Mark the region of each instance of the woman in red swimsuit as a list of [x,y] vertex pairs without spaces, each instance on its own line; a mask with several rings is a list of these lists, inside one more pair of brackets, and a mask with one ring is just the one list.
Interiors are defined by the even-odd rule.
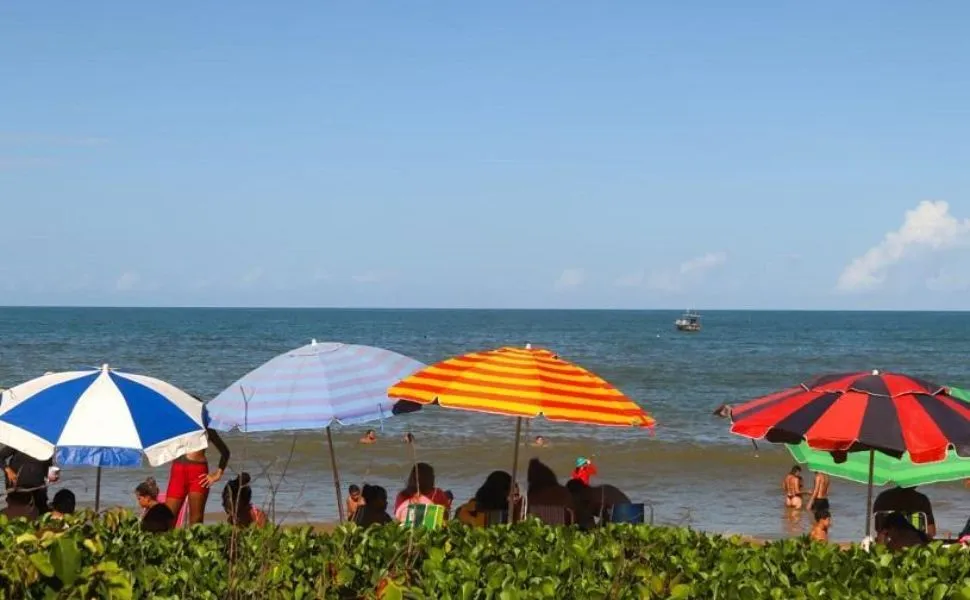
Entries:
[[229,461],[230,455],[229,449],[219,435],[213,430],[206,428],[208,439],[220,453],[218,468],[210,474],[205,450],[188,453],[176,459],[172,464],[165,502],[174,515],[178,515],[187,497],[189,505],[189,514],[188,521],[190,525],[203,522],[205,507],[211,486],[221,478]]

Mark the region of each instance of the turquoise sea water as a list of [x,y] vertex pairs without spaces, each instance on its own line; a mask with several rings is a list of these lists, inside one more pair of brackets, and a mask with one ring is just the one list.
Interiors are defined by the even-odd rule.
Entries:
[[[543,433],[553,444],[546,450],[525,449],[523,457],[540,454],[564,477],[576,455],[596,455],[602,478],[654,504],[658,522],[687,523],[702,529],[778,537],[798,532],[808,523],[791,523],[780,508],[780,479],[791,461],[785,452],[763,446],[757,457],[749,442],[728,434],[727,424],[709,414],[721,402],[739,402],[829,371],[881,369],[918,375],[938,383],[970,386],[970,313],[760,312],[721,311],[704,313],[704,330],[698,334],[679,334],[673,327],[676,311],[512,311],[446,310],[0,308],[0,386],[8,387],[48,371],[93,367],[106,362],[119,369],[157,376],[207,398],[274,355],[314,339],[383,346],[428,363],[471,350],[528,343],[548,347],[602,375],[648,409],[659,422],[654,436],[641,431],[552,424],[541,420],[530,423],[529,434]],[[463,501],[491,469],[511,469],[513,420],[431,407],[418,413],[381,423],[381,442],[370,448],[355,444],[364,428],[336,429],[335,443],[343,483],[376,482],[395,492],[405,476],[410,458],[399,438],[408,429],[417,437],[417,457],[435,465],[440,486],[451,489]],[[317,432],[231,437],[234,468],[244,468],[258,477],[257,496],[269,504],[269,488],[277,485],[276,512],[291,521],[335,519],[336,512],[325,439]],[[836,483],[832,498],[836,539],[856,539],[862,535],[865,490],[860,485]],[[970,512],[970,492],[955,484],[928,488],[944,528],[959,530]],[[104,499],[115,504],[131,504],[131,487],[150,470],[105,472]],[[83,499],[93,497],[93,472],[81,469],[65,473],[65,483]],[[154,473],[164,486],[166,469]],[[214,498],[209,511],[219,509]]]

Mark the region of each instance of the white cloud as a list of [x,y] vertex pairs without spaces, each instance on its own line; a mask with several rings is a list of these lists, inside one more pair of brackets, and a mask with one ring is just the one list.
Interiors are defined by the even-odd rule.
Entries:
[[701,282],[708,273],[724,265],[727,261],[727,253],[718,251],[706,253],[683,262],[675,269],[658,271],[648,274],[643,270],[626,275],[616,280],[615,284],[620,287],[642,287],[654,291],[672,293],[680,292]]
[[889,270],[898,263],[920,251],[938,251],[967,243],[970,239],[970,219],[958,220],[949,212],[949,204],[944,201],[923,201],[914,209],[906,212],[903,223],[899,229],[887,233],[881,242],[847,265],[841,274],[836,285],[837,290],[843,292],[860,292],[879,288],[885,281]]
[[553,287],[557,290],[563,290],[572,289],[581,286],[585,280],[585,270],[578,268],[568,268],[563,270]]
[[140,275],[136,272],[132,271],[128,271],[121,274],[115,282],[115,290],[122,292],[132,291],[137,287],[141,280]]

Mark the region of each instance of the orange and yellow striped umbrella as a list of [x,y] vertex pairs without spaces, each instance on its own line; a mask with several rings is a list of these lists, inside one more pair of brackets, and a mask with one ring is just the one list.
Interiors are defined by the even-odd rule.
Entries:
[[437,403],[446,407],[524,418],[544,416],[549,420],[599,425],[653,427],[655,420],[635,403],[606,381],[583,368],[563,360],[549,350],[527,347],[507,347],[455,357],[430,366],[400,381],[388,390],[388,397],[424,404]]

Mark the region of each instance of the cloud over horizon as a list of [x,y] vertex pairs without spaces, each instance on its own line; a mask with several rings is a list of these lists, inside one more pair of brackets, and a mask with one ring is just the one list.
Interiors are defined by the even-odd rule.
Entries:
[[944,201],[922,201],[916,208],[906,212],[901,226],[896,230],[885,233],[883,240],[849,263],[843,270],[836,284],[836,290],[843,293],[859,293],[878,289],[884,284],[891,269],[902,261],[922,252],[936,252],[970,243],[970,218],[959,220],[951,214],[949,204]]
[[585,281],[585,271],[580,268],[565,268],[562,272],[554,285],[554,289],[558,291],[562,291],[575,288],[581,286]]

